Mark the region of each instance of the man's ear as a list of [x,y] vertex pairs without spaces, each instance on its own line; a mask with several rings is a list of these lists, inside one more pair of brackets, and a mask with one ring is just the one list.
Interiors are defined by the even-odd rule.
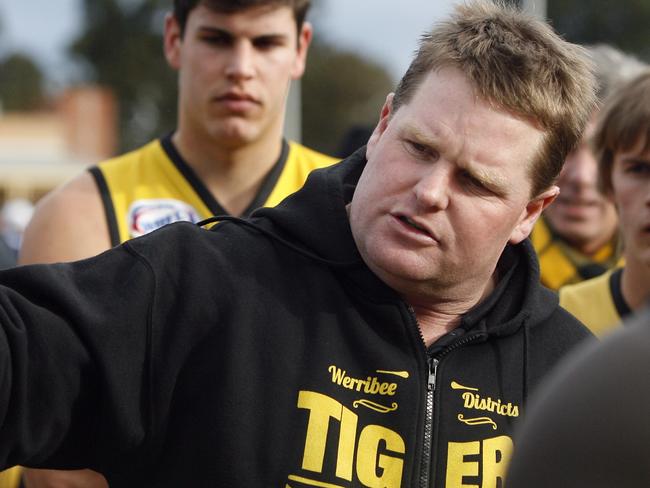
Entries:
[[519,222],[513,230],[509,240],[510,244],[517,244],[529,236],[537,220],[541,215],[544,209],[553,202],[560,192],[559,187],[554,185],[533,199],[529,201],[522,213]]
[[305,70],[308,50],[313,37],[313,26],[308,22],[303,22],[298,38],[297,49],[297,54],[291,73],[291,77],[293,80],[298,79],[303,75]]
[[382,135],[388,127],[388,123],[392,114],[392,104],[394,93],[389,93],[383,106],[380,113],[380,117],[377,125],[373,131],[367,143],[366,155],[367,159],[371,156],[372,152],[379,141]]
[[182,40],[181,29],[177,19],[172,13],[168,13],[165,18],[163,44],[165,57],[168,63],[173,69],[177,70],[180,68],[181,60],[181,44]]

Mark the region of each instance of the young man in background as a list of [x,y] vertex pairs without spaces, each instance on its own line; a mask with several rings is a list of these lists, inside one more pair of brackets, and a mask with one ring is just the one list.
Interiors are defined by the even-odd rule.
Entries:
[[[179,220],[198,221],[213,215],[245,216],[257,207],[276,205],[286,196],[300,188],[311,170],[332,164],[335,160],[282,137],[289,83],[303,75],[313,27],[304,20],[311,3],[306,0],[175,0],[173,13],[165,18],[164,51],[169,65],[178,72],[178,125],[173,133],[123,156],[103,162],[42,199],[25,234],[20,260],[20,264],[67,261],[89,257],[127,240],[150,232],[163,225]],[[90,472],[27,471],[25,478],[29,488],[105,486],[105,482],[100,475]]]
[[306,0],[175,0],[174,12],[165,19],[164,45],[167,62],[179,73],[178,126],[172,134],[118,158],[104,162],[42,199],[25,236],[20,260],[21,264],[73,260],[94,255],[130,238],[138,236],[177,220],[197,221],[216,214],[246,215],[257,207],[275,204],[300,187],[310,170],[331,164],[335,160],[283,139],[285,107],[290,82],[303,74],[312,32],[310,24],[304,21],[310,1]]

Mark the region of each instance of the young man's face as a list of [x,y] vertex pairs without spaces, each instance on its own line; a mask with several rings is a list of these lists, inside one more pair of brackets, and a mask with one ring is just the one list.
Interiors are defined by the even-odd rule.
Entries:
[[366,263],[385,282],[414,302],[432,296],[454,300],[485,289],[506,244],[519,242],[526,238],[543,207],[552,200],[557,191],[555,186],[531,201],[529,168],[542,143],[543,133],[530,123],[499,109],[477,97],[465,76],[457,69],[448,68],[428,74],[410,102],[393,113],[390,96],[382,111],[381,119],[367,146],[367,165],[359,181],[350,206],[350,221],[356,243]]
[[650,266],[650,152],[642,152],[646,141],[642,138],[630,151],[620,151],[615,153],[611,172],[612,192],[612,198],[617,207],[620,220],[620,229],[623,237],[626,266],[642,265],[646,267]]
[[617,218],[615,209],[611,202],[600,193],[597,186],[598,178],[598,166],[596,158],[589,146],[589,140],[593,134],[596,122],[592,120],[587,127],[584,135],[577,148],[568,155],[557,182],[560,189],[560,193],[555,201],[545,212],[545,218],[556,233],[579,251],[588,254],[593,254],[613,238],[617,228]]
[[269,7],[256,7],[229,14],[213,11],[200,2],[189,14],[183,36],[180,35],[180,27],[173,16],[168,17],[165,28],[165,51],[170,65],[179,71],[179,130],[193,133],[195,138],[207,137],[223,146],[236,148],[256,141],[265,136],[279,138],[282,132],[285,104],[290,81],[303,75],[307,50],[311,37],[311,27],[306,23],[298,34],[293,12],[289,6]]

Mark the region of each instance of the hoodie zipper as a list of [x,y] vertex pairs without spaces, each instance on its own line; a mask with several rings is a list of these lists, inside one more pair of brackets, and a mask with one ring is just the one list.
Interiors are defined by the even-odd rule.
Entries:
[[431,470],[432,451],[433,441],[433,430],[434,396],[436,381],[437,368],[439,363],[438,359],[429,356],[427,359],[428,365],[428,373],[425,418],[424,427],[423,450],[421,466],[420,488],[429,488],[429,478]]
[[[433,457],[434,415],[434,401],[438,366],[443,357],[447,355],[454,350],[460,347],[470,343],[484,336],[484,332],[471,335],[467,335],[440,352],[434,356],[427,354],[427,363],[428,371],[424,426],[423,449],[421,461],[420,478],[420,488],[431,488],[431,466]],[[426,352],[426,344],[422,335],[414,309],[406,303],[411,319],[419,334]]]

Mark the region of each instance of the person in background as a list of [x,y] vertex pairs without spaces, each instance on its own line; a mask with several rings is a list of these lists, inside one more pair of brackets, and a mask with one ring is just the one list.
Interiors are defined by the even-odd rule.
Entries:
[[388,94],[368,144],[339,164],[312,172],[303,188],[275,207],[258,209],[249,219],[225,217],[208,230],[187,222],[175,223],[80,262],[23,266],[0,273],[0,369],[5,380],[0,391],[0,466],[25,463],[35,467],[88,467],[104,474],[112,487],[234,486],[251,488],[325,486],[388,487],[435,486],[498,486],[503,483],[515,426],[524,413],[529,395],[558,360],[591,334],[558,304],[557,294],[540,285],[536,254],[527,238],[537,218],[559,192],[554,182],[571,147],[578,141],[595,104],[595,83],[583,49],[563,40],[545,23],[512,7],[483,0],[457,4],[454,13],[422,37],[418,52],[394,93]]
[[273,206],[300,187],[311,170],[332,164],[336,160],[282,138],[289,83],[303,74],[312,32],[312,26],[304,20],[310,4],[309,0],[175,0],[173,13],[166,15],[164,31],[164,52],[170,66],[178,72],[178,125],[174,132],[125,155],[99,164],[41,200],[26,232],[20,258],[20,263],[67,261],[92,256],[122,242],[178,220],[199,221],[213,215],[247,215],[259,206]]
[[617,211],[625,265],[611,270],[601,276],[576,284],[560,288],[560,304],[587,325],[595,335],[601,336],[619,325],[622,319],[632,311],[641,309],[650,297],[650,70],[616,91],[602,110],[593,139],[593,150],[598,162],[600,190]]
[[[598,113],[596,109],[581,141],[569,155],[557,182],[561,193],[538,222],[530,236],[539,257],[542,283],[552,289],[557,290],[565,284],[576,283],[599,275],[616,265],[620,257],[616,211],[612,202],[598,191],[598,175],[597,162],[590,145]],[[595,73],[599,85],[598,94],[601,103],[622,84],[648,67],[639,60],[608,45],[595,45],[588,48],[596,69]]]
[[648,386],[650,363],[650,310],[645,309],[626,318],[623,329],[616,331],[602,341],[586,344],[559,364],[531,400],[526,418],[516,431],[515,440],[517,444],[507,477],[506,488],[624,488],[647,488],[650,484],[650,393]]
[[[178,72],[178,125],[174,132],[125,155],[101,163],[42,199],[26,232],[19,260],[21,264],[67,261],[89,257],[127,240],[150,232],[166,224],[180,220],[196,222],[212,215],[248,215],[257,207],[275,205],[288,195],[300,188],[311,170],[330,165],[336,160],[283,138],[285,106],[291,80],[299,79],[303,73],[313,28],[304,20],[310,5],[309,0],[175,0],[173,10],[164,21],[164,52],[169,65]],[[88,472],[43,472],[28,470],[25,477],[28,488],[106,486],[100,475]]]

